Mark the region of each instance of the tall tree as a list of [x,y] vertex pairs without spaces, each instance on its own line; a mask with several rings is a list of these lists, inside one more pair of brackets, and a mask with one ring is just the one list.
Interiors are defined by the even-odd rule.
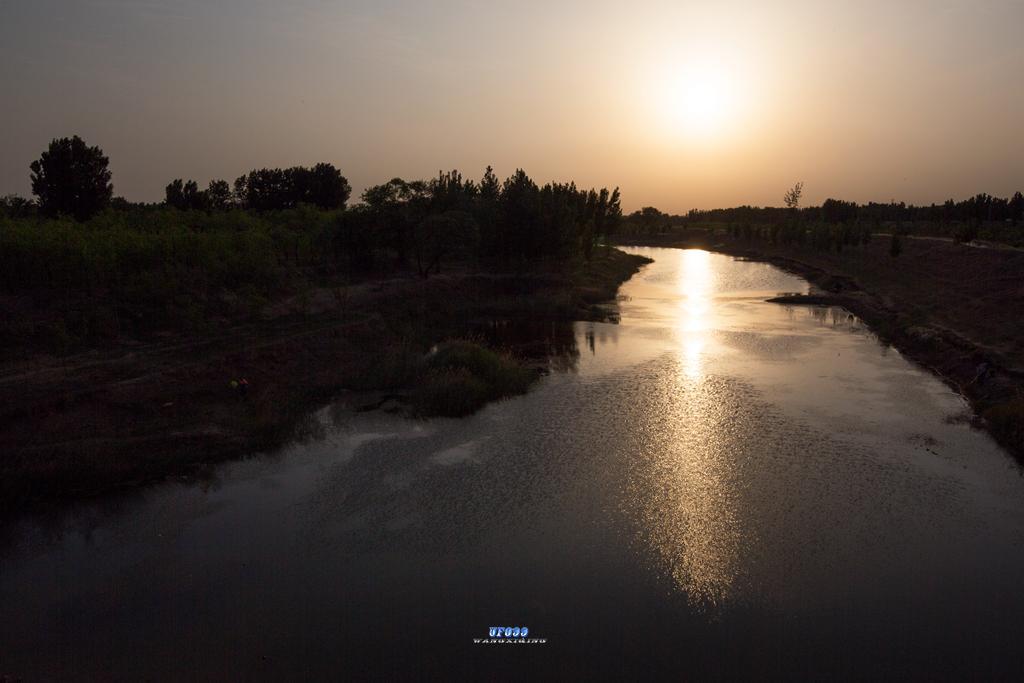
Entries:
[[300,201],[304,201],[324,209],[331,209],[344,208],[351,193],[351,187],[346,179],[336,167],[328,163],[317,163],[309,172],[307,188]]
[[501,189],[501,185],[491,166],[488,165],[479,185],[479,195],[485,201],[492,202],[498,199]]
[[1008,203],[1010,218],[1015,224],[1021,221],[1024,216],[1024,195],[1019,191],[1014,194],[1012,198]]
[[791,189],[787,191],[784,197],[784,203],[786,207],[792,210],[798,209],[802,195],[804,184],[801,180],[795,184]]
[[209,199],[206,192],[199,190],[197,181],[191,180],[184,183],[181,179],[177,179],[165,187],[165,204],[183,210],[201,210],[209,208]]
[[254,170],[235,181],[236,201],[245,207],[259,211],[267,211],[293,208],[302,202],[326,209],[344,208],[352,190],[346,178],[332,164],[320,163],[311,169],[303,167],[264,169]]
[[216,179],[210,181],[206,194],[209,207],[215,210],[223,210],[227,209],[231,206],[233,199],[231,188],[227,181],[220,179]]
[[537,185],[522,169],[518,169],[514,175],[506,179],[503,184],[499,203],[501,215],[500,220],[501,224],[499,253],[502,260],[521,259],[539,251],[538,247],[541,240],[539,235],[540,193]]
[[99,147],[90,147],[77,135],[71,138],[54,139],[39,159],[30,165],[31,173],[32,192],[38,198],[39,208],[43,214],[52,216],[60,214],[69,215],[80,221],[87,220],[109,204],[112,196],[111,172],[108,167],[109,160]]

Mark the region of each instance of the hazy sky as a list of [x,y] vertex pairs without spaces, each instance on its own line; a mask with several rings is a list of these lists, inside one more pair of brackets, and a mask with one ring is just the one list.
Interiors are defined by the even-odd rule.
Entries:
[[1005,197],[1024,185],[1024,0],[898,0],[843,2],[543,2],[256,0],[0,0],[0,194],[29,192],[28,167],[53,137],[78,134],[110,155],[116,193],[134,200],[161,200],[165,183],[176,177],[231,180],[253,167],[333,162],[357,190],[395,177],[420,178],[454,167],[475,178],[491,163],[502,178],[521,166],[537,180],[574,179],[583,186],[621,185],[626,210],[650,204],[668,211],[743,204],[779,204],[786,187],[804,179],[807,204],[832,196],[860,201],[894,199],[925,203],[984,191]]

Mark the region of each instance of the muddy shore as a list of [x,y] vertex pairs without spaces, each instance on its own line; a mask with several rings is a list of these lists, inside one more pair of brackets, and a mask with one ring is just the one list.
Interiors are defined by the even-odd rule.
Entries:
[[807,279],[814,287],[809,296],[779,297],[773,301],[781,305],[833,305],[843,307],[866,322],[883,339],[913,361],[930,370],[969,401],[976,415],[975,425],[988,430],[998,442],[1024,463],[1024,321],[1018,313],[1024,309],[1024,254],[1020,250],[982,249],[946,242],[912,242],[898,258],[888,255],[888,241],[878,238],[866,245],[846,249],[845,253],[823,253],[808,249],[733,240],[726,234],[694,230],[687,233],[620,240],[620,244],[706,249],[736,257],[766,262]]
[[[610,249],[571,270],[499,274],[459,272],[423,279],[409,276],[363,282],[343,289],[327,288],[295,299],[269,303],[261,320],[240,321],[213,334],[194,337],[169,331],[156,340],[124,340],[115,347],[89,350],[62,359],[40,354],[4,363],[0,375],[0,517],[7,517],[61,500],[89,497],[170,477],[201,478],[217,462],[275,448],[300,434],[313,409],[344,396],[355,410],[408,390],[408,365],[416,363],[431,346],[446,339],[463,337],[481,324],[499,320],[559,321],[615,319],[615,291],[648,260]],[[510,350],[526,365],[539,365],[547,348]],[[241,391],[231,383],[246,378],[247,390]]]

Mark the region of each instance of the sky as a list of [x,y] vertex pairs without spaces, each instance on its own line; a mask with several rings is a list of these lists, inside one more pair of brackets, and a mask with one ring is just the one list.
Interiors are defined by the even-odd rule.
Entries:
[[831,197],[857,201],[939,202],[983,192],[1006,197],[1024,186],[1024,0],[661,2],[456,1],[200,0],[0,0],[0,194],[30,194],[29,167],[53,138],[78,134],[110,156],[115,193],[136,201],[158,201],[173,178],[233,179],[252,168],[333,163],[349,178],[356,198],[364,188],[393,178],[427,178],[454,167],[477,179],[489,163],[502,178],[521,167],[537,181],[574,180],[581,186],[620,186],[626,211],[650,204],[670,213],[741,204],[780,205],[785,189],[803,180],[805,205]]

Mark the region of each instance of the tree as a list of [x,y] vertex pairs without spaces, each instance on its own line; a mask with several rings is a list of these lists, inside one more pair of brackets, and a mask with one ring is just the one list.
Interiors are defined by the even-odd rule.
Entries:
[[414,228],[426,215],[429,202],[429,184],[421,180],[408,182],[400,178],[394,178],[387,183],[371,187],[364,191],[362,197],[374,231],[380,236],[382,244],[394,252],[398,263],[406,264],[411,243],[411,235]]
[[458,256],[465,257],[473,254],[478,240],[479,230],[472,216],[464,211],[453,210],[430,215],[416,225],[412,233],[413,250],[419,275],[425,279],[432,272],[440,273],[442,259]]
[[79,221],[85,221],[110,204],[113,189],[108,159],[99,147],[89,147],[78,135],[71,138],[54,139],[39,159],[30,165],[31,173],[32,192],[38,199],[39,209],[44,215],[53,216],[63,214],[72,216]]
[[794,210],[798,209],[802,194],[804,184],[803,181],[798,181],[791,189],[787,191],[784,197],[784,203],[787,208]]
[[1008,205],[1010,217],[1014,224],[1020,222],[1024,216],[1024,195],[1018,190],[1013,196]]
[[647,206],[634,213],[633,218],[640,223],[642,233],[652,235],[659,233],[666,222],[667,216],[655,207]]
[[209,204],[206,192],[199,190],[196,181],[192,180],[183,183],[182,179],[177,179],[165,187],[165,204],[181,210],[202,210],[208,208]]
[[580,244],[584,257],[587,261],[591,260],[593,248],[598,240],[615,231],[621,216],[620,192],[617,186],[611,193],[604,187],[598,192],[591,190],[587,195],[587,199],[582,227],[579,231]]
[[528,257],[540,252],[540,224],[539,187],[522,169],[517,169],[516,173],[503,183],[499,204],[500,219],[499,256],[505,261]]
[[350,184],[333,165],[321,162],[312,169],[301,167],[253,170],[235,181],[235,193],[238,203],[256,211],[269,211],[293,208],[302,202],[326,209],[344,208],[351,192]]
[[[849,222],[856,220],[857,216],[857,203],[829,198],[823,202],[821,209],[821,218],[825,223],[834,224]],[[799,201],[799,195],[796,200]]]
[[493,202],[497,200],[499,196],[501,188],[500,182],[494,172],[492,167],[488,165],[482,178],[479,185],[479,196],[486,202]]
[[[346,179],[337,168],[328,163],[319,163],[306,173],[308,173],[308,183],[300,197],[299,201],[304,201],[324,209],[331,209],[344,208],[351,193],[351,187]],[[299,170],[293,168],[293,172]]]
[[502,252],[502,238],[499,231],[498,220],[499,210],[498,205],[501,189],[501,185],[491,166],[488,165],[478,185],[478,196],[474,213],[480,228],[480,252],[487,257],[496,257]]
[[32,215],[36,208],[35,204],[32,201],[17,195],[12,194],[4,197],[0,198],[0,216],[6,216],[12,218],[24,218]]
[[227,181],[215,179],[210,181],[206,194],[209,207],[215,210],[225,210],[231,207],[233,200],[231,188]]
[[232,198],[234,203],[240,207],[245,208],[252,208],[248,202],[248,176],[244,175],[237,178],[233,183]]

